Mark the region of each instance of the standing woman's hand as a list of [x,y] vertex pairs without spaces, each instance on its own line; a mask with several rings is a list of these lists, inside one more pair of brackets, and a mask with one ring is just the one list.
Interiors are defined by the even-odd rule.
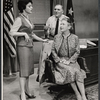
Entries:
[[30,38],[26,32],[24,36],[25,36],[25,40],[27,43],[30,39]]
[[48,41],[48,39],[42,39],[44,40],[42,41],[47,43]]

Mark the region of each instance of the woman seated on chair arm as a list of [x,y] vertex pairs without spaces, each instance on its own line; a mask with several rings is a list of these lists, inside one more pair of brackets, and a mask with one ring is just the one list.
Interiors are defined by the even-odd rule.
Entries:
[[[87,100],[86,96],[85,96],[84,79],[85,77],[86,79],[86,74],[84,70],[80,69],[80,67],[78,63],[77,64],[77,59],[80,53],[79,42],[78,35],[77,37],[74,33],[73,35],[70,30],[72,29],[72,27],[70,23],[70,19],[69,18],[66,18],[62,19],[60,27],[62,33],[55,36],[54,41],[52,48],[52,56],[55,62],[55,69],[56,67],[55,74],[55,79],[57,84],[65,84],[70,83],[76,95],[77,99],[78,100]],[[77,88],[77,87],[78,85],[79,90],[79,92]],[[77,86],[76,85],[77,83]]]

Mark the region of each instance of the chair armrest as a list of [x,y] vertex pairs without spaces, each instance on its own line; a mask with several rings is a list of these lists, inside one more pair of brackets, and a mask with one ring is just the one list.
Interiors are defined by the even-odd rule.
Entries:
[[79,64],[81,69],[83,69],[86,73],[87,74],[89,75],[90,73],[90,71],[87,67],[86,61],[85,58],[81,57],[77,57],[79,58],[77,60]]
[[45,60],[45,66],[51,68],[52,71],[54,71],[53,61],[48,58]]

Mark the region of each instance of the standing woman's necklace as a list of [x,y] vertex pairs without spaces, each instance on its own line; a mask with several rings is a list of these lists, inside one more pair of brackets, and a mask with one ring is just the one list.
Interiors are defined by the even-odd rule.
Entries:
[[23,13],[22,15],[28,20],[31,24],[31,22],[28,16],[25,16]]
[[23,14],[22,15],[27,19],[29,19],[28,16],[27,16]]
[[28,22],[31,26],[32,28],[33,26],[33,25],[30,20],[29,17],[28,17],[23,14],[21,15],[26,19],[28,19],[25,21],[29,21]]

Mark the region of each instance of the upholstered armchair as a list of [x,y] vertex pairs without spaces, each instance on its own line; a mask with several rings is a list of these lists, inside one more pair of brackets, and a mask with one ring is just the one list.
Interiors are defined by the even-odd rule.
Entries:
[[[44,81],[51,82],[51,83],[55,83],[55,80],[53,72],[54,70],[54,62],[52,56],[48,56],[50,57],[45,60],[45,65],[46,67],[45,68]],[[69,92],[74,93],[74,92],[71,87],[70,84],[62,85],[56,85],[56,84],[53,86],[51,86],[47,89],[49,89],[51,94],[55,92],[58,92],[56,96],[55,95],[54,100],[60,100],[61,95],[63,95],[65,91],[66,90],[67,90],[66,93],[68,92],[69,94]],[[82,69],[86,72],[87,78],[89,76],[90,72],[90,71],[87,67],[87,65],[85,59],[86,58],[80,57],[79,56],[77,60],[81,68]]]

